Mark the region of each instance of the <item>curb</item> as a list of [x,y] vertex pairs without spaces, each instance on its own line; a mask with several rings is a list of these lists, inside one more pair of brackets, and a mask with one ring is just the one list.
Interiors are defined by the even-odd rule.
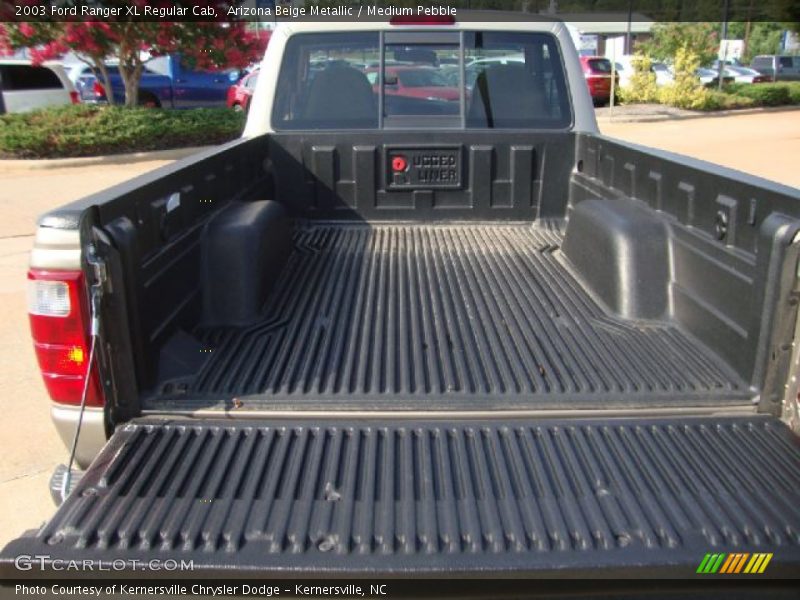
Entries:
[[88,157],[53,159],[0,159],[0,170],[9,169],[39,170],[60,168],[81,167],[96,165],[116,165],[150,161],[170,161],[182,159],[208,149],[213,146],[202,146],[175,149]]
[[617,123],[655,122],[670,121],[677,121],[704,118],[719,118],[731,116],[768,113],[800,111],[800,106],[792,105],[793,106],[761,107],[742,109],[736,109],[721,111],[686,111],[676,114],[644,114],[638,115],[634,114],[626,115],[604,114],[596,117],[598,122]]

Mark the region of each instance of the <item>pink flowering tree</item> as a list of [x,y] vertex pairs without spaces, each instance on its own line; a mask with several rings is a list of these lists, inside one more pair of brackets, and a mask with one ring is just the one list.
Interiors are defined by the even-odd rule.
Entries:
[[[180,51],[183,62],[197,69],[226,69],[243,68],[262,57],[267,38],[247,29],[244,22],[225,22],[223,16],[213,21],[150,22],[113,20],[101,22],[67,21],[7,22],[0,25],[0,53],[28,47],[32,60],[36,63],[59,58],[71,50],[93,68],[107,91],[106,96],[109,102],[114,103],[106,62],[110,58],[116,59],[125,90],[125,106],[136,106],[139,100],[139,84],[147,59],[142,56],[154,57]],[[197,2],[205,6],[216,4],[218,15],[226,15],[227,3]]]

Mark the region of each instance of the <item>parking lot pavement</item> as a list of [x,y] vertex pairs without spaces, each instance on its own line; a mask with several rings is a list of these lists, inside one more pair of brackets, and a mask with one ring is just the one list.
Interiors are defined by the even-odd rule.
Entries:
[[731,116],[699,118],[632,123],[618,122],[603,118],[599,120],[600,129],[604,134],[647,146],[652,146],[706,160],[789,185],[800,187],[800,169],[797,164],[800,153],[800,109],[780,111],[769,111]]
[[82,167],[75,167],[48,169],[27,169],[20,166],[20,161],[12,161],[12,168],[0,160],[0,206],[3,218],[0,222],[0,240],[12,236],[29,235],[34,233],[36,217],[52,208],[108,187],[167,163],[171,161],[146,161],[129,164],[93,165]]
[[[0,301],[5,318],[0,319],[0,347],[5,358],[0,365],[0,438],[3,442],[0,451],[0,547],[26,529],[35,528],[54,511],[47,489],[47,481],[55,465],[66,460],[66,452],[49,420],[49,404],[40,380],[29,337],[25,303],[25,273],[37,215],[68,201],[102,189],[161,165],[169,161],[138,162],[127,165],[99,165],[41,170],[27,170],[16,163],[12,169],[0,162],[0,209],[4,218],[0,221]],[[793,111],[646,123],[616,123],[601,119],[601,130],[607,135],[690,155],[753,173],[794,186],[800,186],[800,171],[796,164],[800,151],[800,111]]]

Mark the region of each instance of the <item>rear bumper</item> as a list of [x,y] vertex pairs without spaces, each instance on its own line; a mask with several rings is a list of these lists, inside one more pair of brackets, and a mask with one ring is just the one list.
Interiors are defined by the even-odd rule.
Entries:
[[263,573],[375,576],[448,575],[576,577],[705,577],[697,572],[707,554],[742,555],[772,554],[767,569],[757,577],[796,577],[800,571],[800,445],[797,437],[773,417],[732,418],[424,421],[346,420],[263,422],[137,420],[120,428],[52,520],[35,534],[12,541],[0,554],[0,575],[6,578],[42,576],[40,570],[20,572],[13,561],[19,555],[48,555],[43,570],[56,561],[146,561],[154,558],[193,561],[192,577]]
[[[600,98],[609,99],[611,92],[611,80],[610,76],[592,76],[586,78],[591,97],[596,99]],[[619,86],[619,82],[616,82],[615,86]]]
[[[80,433],[76,450],[76,462],[82,468],[86,469],[98,455],[105,445],[107,441],[105,430],[104,413],[103,408],[86,407],[82,420]],[[68,450],[70,450],[78,423],[80,412],[79,407],[56,404],[51,404],[51,417],[58,433]]]

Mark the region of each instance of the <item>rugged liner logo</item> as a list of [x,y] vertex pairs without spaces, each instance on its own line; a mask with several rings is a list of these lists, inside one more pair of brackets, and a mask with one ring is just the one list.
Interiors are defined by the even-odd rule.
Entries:
[[764,573],[773,556],[773,553],[756,553],[752,554],[748,553],[707,553],[698,567],[696,573],[701,574],[759,574]]

